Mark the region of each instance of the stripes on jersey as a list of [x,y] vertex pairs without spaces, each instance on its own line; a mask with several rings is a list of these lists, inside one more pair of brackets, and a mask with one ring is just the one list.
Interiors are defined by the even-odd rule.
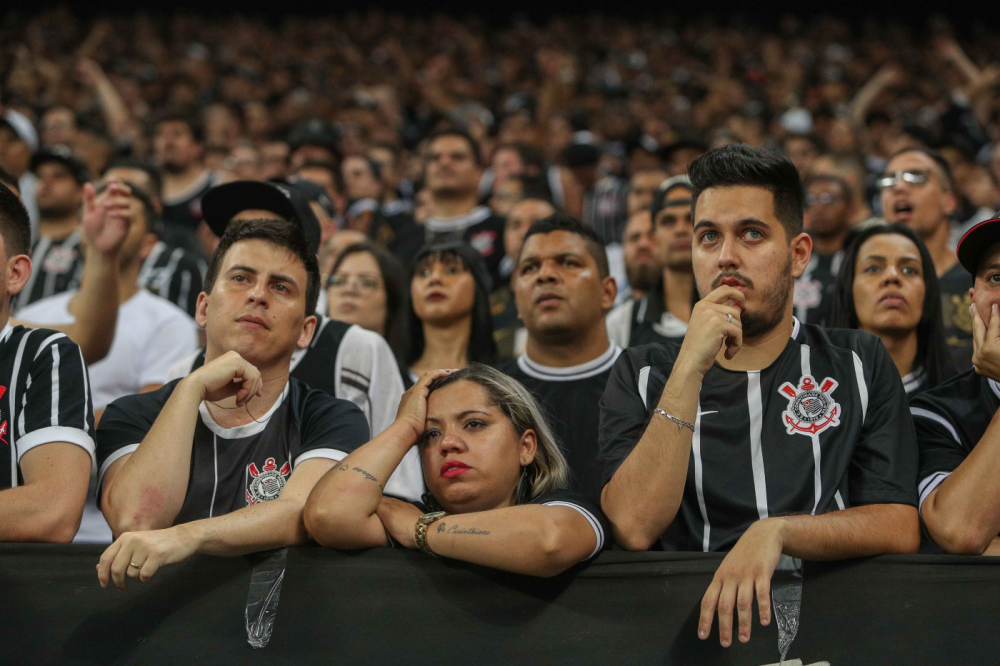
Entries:
[[517,358],[517,365],[521,371],[534,378],[547,381],[574,381],[595,376],[610,370],[623,350],[616,344],[612,343],[606,351],[595,359],[586,363],[566,368],[558,368],[541,365],[531,360],[526,352]]
[[141,266],[137,282],[140,287],[169,300],[193,316],[198,296],[202,289],[207,268],[204,261],[192,253],[180,247],[171,247],[159,240]]
[[32,248],[32,272],[28,280],[16,299],[18,308],[65,291],[79,287],[83,271],[83,260],[79,249],[81,238],[80,232],[77,231],[59,242],[42,236]]

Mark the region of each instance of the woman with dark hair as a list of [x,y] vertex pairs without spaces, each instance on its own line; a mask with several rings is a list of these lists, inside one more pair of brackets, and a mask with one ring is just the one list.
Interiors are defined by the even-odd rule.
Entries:
[[[307,502],[303,519],[308,532],[323,546],[344,550],[399,545],[440,556],[529,575],[552,576],[598,554],[604,546],[609,526],[597,504],[565,489],[568,471],[564,457],[533,395],[516,380],[489,366],[474,364],[460,370],[436,370],[426,374],[403,396],[396,420],[385,432],[349,454],[317,483]],[[418,504],[383,496],[382,486],[414,445],[418,447],[427,492]]]
[[902,224],[880,224],[862,228],[849,239],[836,283],[830,327],[859,329],[875,334],[882,340],[901,375],[906,393],[912,394],[935,386],[954,373],[945,343],[942,319],[940,287],[932,259],[926,246],[914,231]]
[[420,375],[442,368],[462,368],[473,362],[491,365],[497,360],[497,348],[494,340],[489,296],[491,283],[486,265],[477,251],[465,243],[448,241],[428,244],[416,255],[414,272],[410,285],[410,300],[408,348],[405,358],[404,384],[412,386]]
[[331,318],[358,325],[382,336],[388,342],[401,369],[406,367],[404,359],[407,336],[406,274],[402,265],[391,253],[369,242],[359,242],[348,246],[339,254],[331,270],[327,285],[327,313]]

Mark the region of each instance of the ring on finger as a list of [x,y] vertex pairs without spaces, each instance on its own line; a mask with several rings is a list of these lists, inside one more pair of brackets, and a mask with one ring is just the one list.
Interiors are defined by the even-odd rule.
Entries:
[[731,324],[732,320],[732,315],[728,313],[727,314],[727,323]]

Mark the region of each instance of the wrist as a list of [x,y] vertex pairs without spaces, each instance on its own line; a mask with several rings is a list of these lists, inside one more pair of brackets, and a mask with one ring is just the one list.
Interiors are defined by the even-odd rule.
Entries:
[[407,450],[418,441],[421,433],[416,432],[413,426],[405,421],[397,420],[387,428],[384,434],[388,435],[393,443]]
[[205,531],[201,525],[202,521],[195,521],[188,523],[183,523],[175,526],[169,529],[175,530],[179,541],[187,545],[191,552],[200,552],[205,543]]
[[783,551],[787,539],[791,521],[783,517],[769,517],[759,521],[752,526],[758,529],[765,530],[770,537],[776,542],[779,548]]
[[198,371],[196,370],[182,379],[178,384],[173,394],[181,393],[180,394],[191,399],[196,399],[199,403],[205,399],[205,389],[204,385],[200,380],[198,376]]

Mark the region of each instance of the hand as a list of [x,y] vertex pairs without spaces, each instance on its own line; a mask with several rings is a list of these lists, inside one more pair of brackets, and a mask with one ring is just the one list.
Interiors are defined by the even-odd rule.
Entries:
[[723,647],[731,645],[734,606],[738,613],[739,633],[740,642],[745,643],[749,641],[751,631],[752,605],[755,589],[758,604],[761,626],[769,626],[771,619],[770,596],[770,580],[781,556],[783,544],[780,519],[765,519],[752,524],[722,562],[702,601],[698,632],[699,638],[706,639],[709,635],[714,613],[718,610],[720,642]]
[[254,397],[260,397],[263,393],[263,381],[257,368],[242,358],[238,352],[230,351],[216,359],[189,375],[188,380],[200,389],[203,400],[214,401],[224,400],[235,395],[237,407],[247,403]]
[[184,524],[166,529],[124,533],[103,553],[97,566],[98,577],[102,587],[107,587],[110,581],[123,591],[127,589],[127,578],[137,578],[143,582],[148,582],[160,567],[185,560],[197,551],[198,544],[189,527]]
[[976,373],[996,380],[1000,381],[1000,311],[997,304],[992,304],[988,326],[983,320],[974,304],[970,307],[973,323],[973,354],[972,361]]
[[392,498],[383,497],[376,511],[378,517],[389,535],[403,546],[411,549],[416,548],[415,537],[415,530],[417,521],[422,514],[419,508],[407,502]]
[[738,352],[742,345],[742,326],[740,318],[746,301],[745,294],[738,289],[728,286],[720,286],[694,305],[688,327],[688,333],[684,338],[677,362],[684,361],[691,364],[695,370],[703,376],[710,369],[724,344],[725,348],[725,359],[732,359]]
[[397,412],[396,423],[405,424],[413,430],[414,438],[418,438],[423,434],[425,425],[427,406],[428,388],[431,382],[452,372],[452,370],[439,369],[426,373],[408,390],[403,394]]
[[129,212],[133,202],[129,188],[119,181],[111,181],[106,190],[97,196],[94,186],[88,183],[84,187],[84,210],[82,220],[82,228],[89,245],[106,258],[115,258],[123,245],[129,230]]

